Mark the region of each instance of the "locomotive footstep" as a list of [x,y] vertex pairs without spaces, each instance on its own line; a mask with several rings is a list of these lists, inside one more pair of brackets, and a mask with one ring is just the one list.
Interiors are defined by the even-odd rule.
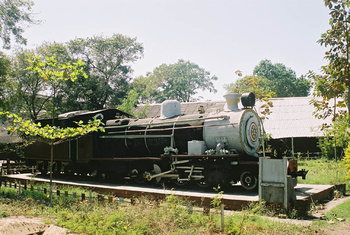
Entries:
[[200,187],[201,188],[208,188],[209,186],[208,182],[207,181],[203,179],[204,180],[201,180],[197,182],[196,181],[196,185]]

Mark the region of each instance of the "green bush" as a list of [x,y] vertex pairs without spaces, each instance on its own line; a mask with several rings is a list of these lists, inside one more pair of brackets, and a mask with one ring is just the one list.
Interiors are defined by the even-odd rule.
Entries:
[[343,162],[347,171],[347,180],[350,180],[350,144],[349,144],[345,151],[345,156],[343,160]]
[[339,161],[323,159],[319,159],[315,160],[298,160],[298,168],[301,169],[309,170],[305,180],[298,178],[298,183],[303,184],[324,184],[333,185],[341,183],[346,183],[348,189],[350,186],[350,180],[346,180],[346,169],[344,165],[343,161]]
[[349,121],[350,121],[348,116],[344,116],[342,117],[338,117],[335,122],[333,122],[332,126],[324,130],[324,137],[320,138],[319,139],[318,145],[320,148],[322,152],[322,156],[329,159],[334,159],[335,157],[335,146],[337,146],[336,151],[337,149],[337,159],[342,159],[344,155],[344,149],[347,148],[350,138],[350,132],[348,131]]

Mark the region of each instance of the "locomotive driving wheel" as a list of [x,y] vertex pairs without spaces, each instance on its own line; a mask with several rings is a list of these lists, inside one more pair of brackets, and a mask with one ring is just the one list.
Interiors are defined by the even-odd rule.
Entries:
[[258,183],[258,180],[256,176],[252,173],[248,171],[246,171],[241,174],[240,181],[243,188],[247,190],[252,190],[256,188]]
[[136,169],[133,169],[131,172],[131,179],[137,183],[139,184],[143,184],[146,180],[143,176],[143,174],[139,173],[140,172]]

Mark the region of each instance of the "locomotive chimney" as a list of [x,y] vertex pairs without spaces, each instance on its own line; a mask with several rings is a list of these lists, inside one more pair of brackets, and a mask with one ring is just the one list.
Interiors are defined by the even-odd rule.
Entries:
[[224,97],[226,100],[226,102],[224,108],[225,111],[233,111],[238,110],[238,103],[240,96],[238,93],[234,93],[230,92],[224,95]]

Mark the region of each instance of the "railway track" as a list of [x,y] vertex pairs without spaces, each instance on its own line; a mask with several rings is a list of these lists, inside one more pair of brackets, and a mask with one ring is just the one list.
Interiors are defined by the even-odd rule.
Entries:
[[[143,187],[143,186],[118,183],[96,182],[78,179],[62,179],[54,178],[53,183],[57,185],[67,185],[81,187],[99,193],[113,195],[119,198],[128,198],[132,199],[135,198],[146,197],[158,200],[164,199],[167,195],[175,195],[187,199],[197,206],[209,209],[212,201],[218,194],[217,192],[200,189],[192,189],[189,187],[179,189],[175,187],[170,187],[174,185],[164,186],[166,185],[152,185],[148,187]],[[233,187],[230,193],[223,192],[221,202],[225,205],[225,209],[232,210],[240,210],[252,202],[258,202],[259,198],[257,192],[248,192],[240,186],[233,186]],[[7,181],[15,183],[16,182],[28,186],[30,181],[35,181],[39,183],[49,183],[49,178],[38,175],[34,176],[28,173],[29,174],[20,174],[6,175],[1,177],[1,181]]]
[[[96,182],[79,179],[62,179],[54,178],[53,183],[57,185],[66,185],[82,187],[94,192],[106,195],[112,195],[117,198],[121,199],[128,198],[132,201],[136,198],[140,198],[145,197],[156,200],[160,200],[164,199],[169,195],[174,195],[183,198],[192,202],[194,206],[202,207],[204,211],[210,211],[211,203],[214,198],[218,196],[218,192],[206,191],[197,188],[195,189],[189,187],[185,188],[172,187],[163,185],[163,187],[159,185],[155,186],[144,187],[142,186],[118,183]],[[301,213],[307,213],[307,209],[312,201],[322,201],[330,197],[334,189],[334,185],[315,185],[299,184],[295,187],[295,191],[297,199],[295,206],[298,211],[304,211]],[[240,185],[234,185],[229,192],[225,191],[224,192],[221,197],[221,202],[226,210],[241,210],[253,202],[259,202],[259,196],[257,192],[247,191],[243,189]],[[38,175],[34,176],[29,173],[25,174],[19,174],[7,175],[0,177],[1,181],[16,182],[25,185],[30,185],[30,181],[34,181],[44,183],[49,183],[49,178]]]

